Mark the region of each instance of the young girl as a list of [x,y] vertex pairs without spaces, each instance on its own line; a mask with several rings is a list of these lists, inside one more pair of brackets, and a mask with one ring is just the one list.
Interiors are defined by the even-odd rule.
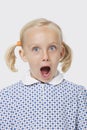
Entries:
[[1,97],[0,102],[0,130],[87,130],[87,111],[86,102],[87,98],[86,95],[87,95],[85,87],[78,85],[67,80],[63,78],[63,74],[59,72],[58,67],[61,63],[61,68],[62,72],[66,72],[69,68],[71,64],[72,58],[71,50],[69,46],[63,41],[62,32],[59,26],[55,23],[51,21],[42,18],[30,22],[25,25],[22,29],[20,35],[20,41],[18,42],[9,49],[6,56],[6,62],[8,66],[12,71],[16,71],[15,64],[15,59],[16,59],[14,51],[17,46],[21,46],[21,51],[20,49],[19,53],[21,57],[24,62],[28,62],[29,64],[30,69],[26,75],[26,77],[18,82],[8,87],[1,91],[0,96]]

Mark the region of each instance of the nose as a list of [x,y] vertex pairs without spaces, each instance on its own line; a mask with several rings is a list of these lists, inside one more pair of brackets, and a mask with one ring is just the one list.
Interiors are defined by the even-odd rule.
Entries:
[[48,61],[49,59],[49,57],[47,51],[44,51],[43,54],[42,61]]

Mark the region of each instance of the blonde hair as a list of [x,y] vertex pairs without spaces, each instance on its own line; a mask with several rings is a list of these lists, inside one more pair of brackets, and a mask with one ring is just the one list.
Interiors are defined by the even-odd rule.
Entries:
[[[60,35],[61,40],[61,44],[63,45],[65,49],[65,53],[63,57],[60,61],[61,65],[61,69],[64,73],[65,72],[70,68],[72,60],[72,53],[71,49],[63,40],[62,35],[62,31],[60,27],[55,23],[46,19],[42,18],[38,19],[37,19],[30,22],[25,25],[24,26],[21,30],[20,35],[20,39],[21,45],[23,48],[24,40],[24,35],[26,31],[27,30],[33,27],[40,26],[45,26],[56,29],[58,33],[58,35]],[[8,49],[6,53],[6,63],[9,68],[14,72],[18,71],[17,70],[15,67],[16,56],[15,55],[14,51],[17,45],[14,45],[9,48]]]

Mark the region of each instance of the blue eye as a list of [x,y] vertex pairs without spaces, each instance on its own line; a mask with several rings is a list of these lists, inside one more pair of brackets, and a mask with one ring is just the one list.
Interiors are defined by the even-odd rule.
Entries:
[[39,48],[38,47],[34,47],[33,50],[33,51],[38,52],[39,50]]
[[48,48],[52,51],[55,51],[56,50],[56,46],[50,46],[50,48]]

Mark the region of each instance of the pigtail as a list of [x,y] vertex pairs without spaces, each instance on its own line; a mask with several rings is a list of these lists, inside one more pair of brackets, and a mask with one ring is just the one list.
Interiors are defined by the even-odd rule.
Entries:
[[5,56],[6,63],[7,65],[10,69],[11,70],[14,72],[18,71],[17,70],[15,67],[15,63],[16,59],[15,52],[16,45],[11,46],[10,48],[8,48],[6,53]]
[[62,42],[63,45],[65,49],[65,53],[63,58],[62,58],[60,62],[62,63],[62,68],[61,68],[63,72],[69,71],[67,70],[70,68],[72,60],[72,53],[71,49],[66,43]]

